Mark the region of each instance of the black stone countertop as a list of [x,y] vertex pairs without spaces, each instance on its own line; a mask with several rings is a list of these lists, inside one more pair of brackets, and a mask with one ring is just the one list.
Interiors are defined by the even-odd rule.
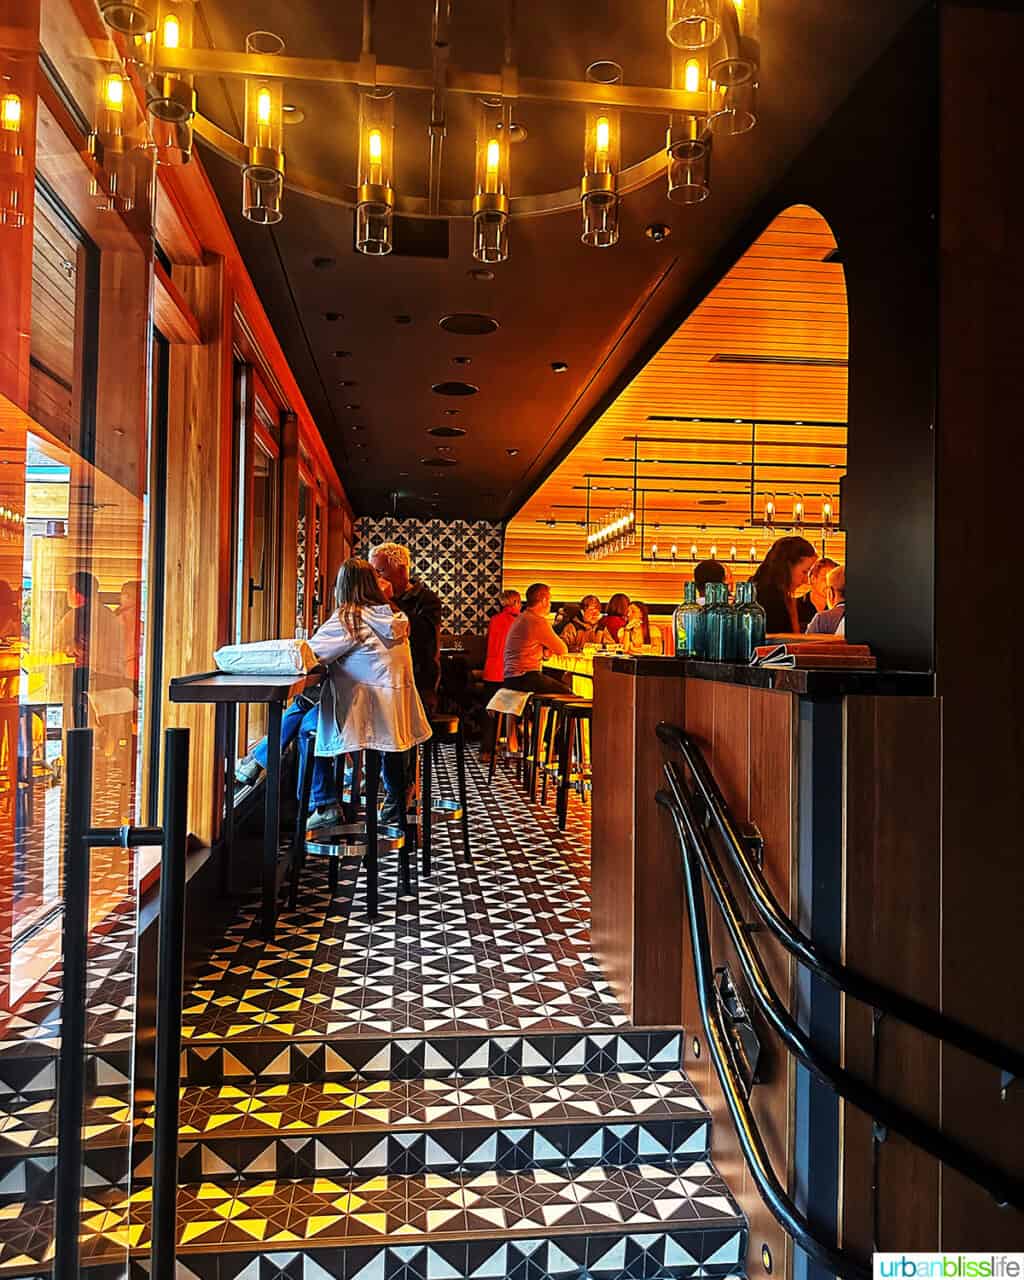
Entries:
[[894,696],[934,696],[934,676],[928,672],[875,671],[753,667],[746,665],[652,656],[629,656],[618,654],[597,655],[594,662],[610,663],[613,671],[642,677],[678,674],[686,677],[786,692],[809,697],[838,697],[847,695]]

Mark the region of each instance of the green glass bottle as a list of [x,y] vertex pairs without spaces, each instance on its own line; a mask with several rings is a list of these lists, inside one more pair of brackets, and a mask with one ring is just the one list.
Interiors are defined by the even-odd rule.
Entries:
[[736,632],[736,648],[735,659],[739,662],[749,662],[755,648],[765,643],[766,635],[766,612],[757,600],[754,582],[748,581],[737,585]]
[[684,585],[684,600],[675,610],[673,616],[673,626],[675,641],[675,653],[677,658],[697,657],[701,656],[700,639],[702,609],[697,600],[696,585],[692,580]]
[[704,610],[703,625],[704,656],[712,661],[733,662],[736,651],[736,611],[728,601],[728,586],[724,583],[708,583],[705,590],[706,605]]

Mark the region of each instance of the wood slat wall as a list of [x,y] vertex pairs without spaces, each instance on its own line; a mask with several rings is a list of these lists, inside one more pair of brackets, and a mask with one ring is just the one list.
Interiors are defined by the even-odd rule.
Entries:
[[[824,260],[836,246],[827,222],[812,208],[794,205],[771,224],[517,513],[506,529],[503,584],[521,589],[540,576],[551,583],[555,599],[574,599],[592,590],[604,599],[618,589],[653,603],[674,604],[692,570],[691,543],[705,559],[713,542],[719,559],[728,560],[735,543],[737,581],[750,575],[752,546],[758,562],[775,536],[788,532],[796,493],[803,496],[806,522],[817,525],[827,496],[837,517],[839,478],[845,471],[847,392],[847,301],[842,264]],[[638,474],[648,525],[645,554],[657,543],[659,563],[642,562],[639,545],[589,563],[584,556],[587,475],[592,476],[591,514],[632,503],[633,436],[640,436]],[[844,559],[844,535],[807,529],[808,536],[840,562]],[[719,355],[843,362],[802,364],[737,363],[713,359]],[[776,529],[759,525],[768,493],[776,494]],[[751,479],[751,422],[758,422],[753,485]],[[679,561],[673,566],[667,552],[675,542]],[[754,492],[754,521],[751,525],[751,486]]]

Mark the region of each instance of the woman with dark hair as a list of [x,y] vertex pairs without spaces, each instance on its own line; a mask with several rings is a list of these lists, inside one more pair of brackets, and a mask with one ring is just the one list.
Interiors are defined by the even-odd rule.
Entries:
[[802,621],[798,601],[794,595],[795,590],[806,584],[808,572],[818,557],[811,543],[801,536],[786,536],[776,540],[752,577],[758,601],[765,610],[767,633],[802,633],[807,622]]
[[642,649],[659,654],[663,651],[663,639],[660,631],[656,626],[652,629],[650,623],[648,607],[643,603],[633,599],[628,607],[625,625],[619,632],[619,639],[627,653],[639,653]]
[[609,600],[604,618],[600,622],[598,630],[607,632],[613,641],[618,641],[619,633],[621,629],[625,624],[630,602],[627,595],[621,592],[613,594]]

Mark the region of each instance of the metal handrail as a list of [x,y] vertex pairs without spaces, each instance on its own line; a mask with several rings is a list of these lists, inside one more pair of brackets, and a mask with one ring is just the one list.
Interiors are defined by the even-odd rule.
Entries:
[[808,1221],[789,1196],[774,1170],[744,1086],[732,1062],[728,1037],[716,999],[706,909],[680,814],[672,797],[664,791],[658,791],[658,799],[672,815],[680,842],[698,1002],[706,1039],[743,1155],[763,1202],[783,1229],[807,1255],[829,1272],[848,1280],[867,1280],[872,1270],[848,1252],[818,1239]]
[[714,778],[697,744],[678,726],[662,723],[656,728],[660,740],[679,751],[695,781],[706,806],[725,843],[729,857],[765,926],[789,953],[833,987],[889,1016],[987,1063],[1013,1077],[1024,1077],[1024,1054],[990,1036],[905,994],[892,990],[843,963],[831,958],[791,920],[778,902],[760,869],[754,864]]
[[672,793],[669,805],[675,817],[681,818],[690,845],[731,938],[752,995],[764,1017],[789,1050],[822,1082],[867,1114],[978,1185],[1000,1204],[1024,1209],[1024,1185],[955,1140],[943,1134],[905,1108],[890,1101],[840,1065],[824,1056],[794,1019],[777,994],[743,919],[737,899],[690,809],[677,765],[669,762],[664,769]]
[[62,1016],[58,1085],[54,1280],[79,1280],[84,1110],[84,1061],[86,1045],[86,1010],[90,852],[93,847],[161,846],[159,963],[158,967],[152,1249],[152,1280],[171,1280],[175,1273],[176,1213],[185,872],[187,847],[189,729],[170,728],[165,731],[163,826],[98,828],[91,827],[93,730],[82,728],[68,730],[65,806],[63,943],[62,947]]

